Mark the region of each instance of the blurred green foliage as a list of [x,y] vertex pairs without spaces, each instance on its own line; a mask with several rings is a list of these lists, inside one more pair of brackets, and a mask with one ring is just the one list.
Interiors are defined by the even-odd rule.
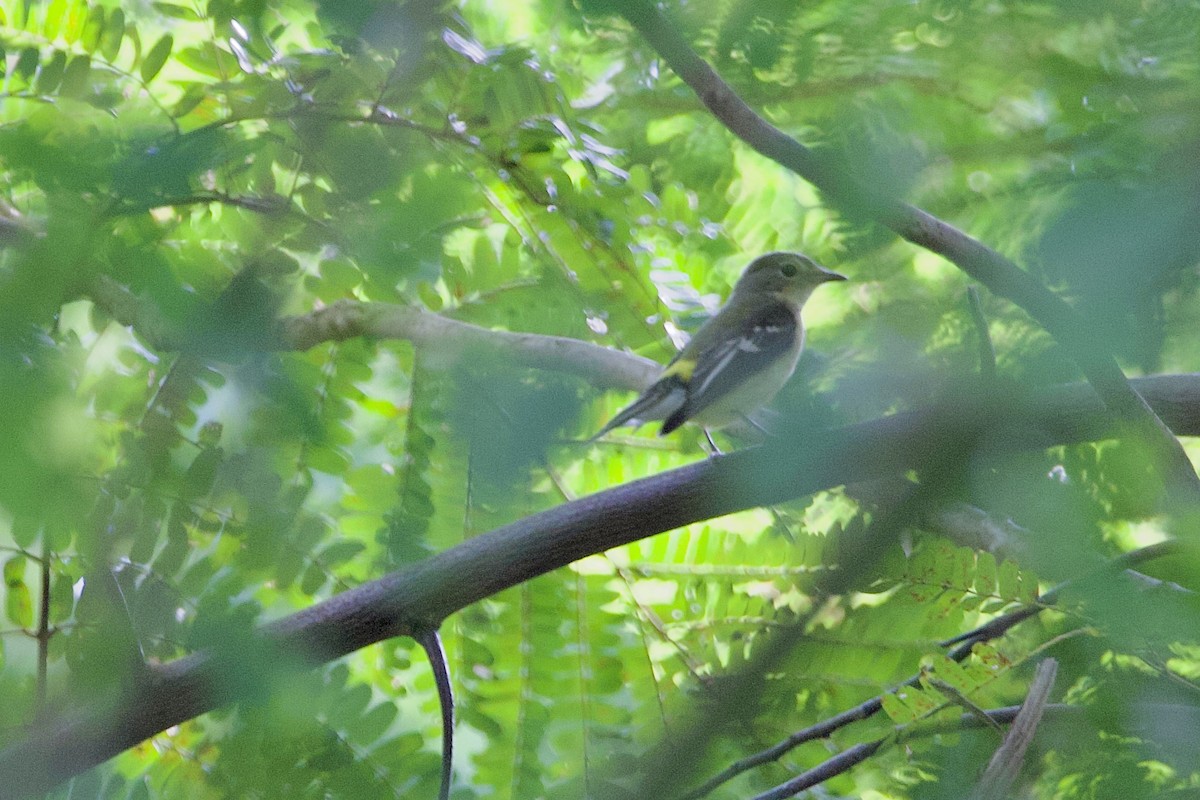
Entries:
[[[702,457],[697,435],[619,437],[587,449],[578,444],[626,399],[564,377],[470,355],[448,366],[400,341],[344,340],[293,353],[272,353],[273,320],[347,299],[411,304],[484,327],[579,338],[661,359],[717,305],[751,255],[798,248],[853,278],[806,309],[810,350],[777,407],[818,428],[924,406],[977,379],[977,345],[960,272],[871,225],[832,212],[807,184],[738,144],[605,2],[201,0],[177,3],[0,0],[0,553],[5,587],[0,642],[1,737],[16,742],[31,719],[126,686],[142,657],[158,664],[205,647],[236,654],[253,627],[537,510]],[[788,734],[884,692],[923,669],[986,708],[1020,702],[1032,660],[1050,653],[1062,662],[1057,695],[1087,708],[1087,723],[1034,749],[1025,781],[1031,797],[1177,797],[1196,788],[1200,677],[1194,597],[1175,590],[1136,591],[1116,578],[1088,588],[957,666],[936,643],[1031,598],[1036,590],[1161,536],[1156,478],[1136,442],[1103,443],[1015,454],[997,430],[942,493],[1029,531],[1017,561],[950,544],[929,524],[882,545],[869,582],[831,600],[813,594],[844,538],[878,510],[853,492],[837,491],[664,534],[539,578],[462,611],[444,630],[460,700],[457,797],[615,797],[634,790],[645,753],[656,747],[777,629],[823,602],[805,642],[765,681],[749,722],[713,742],[683,790]],[[699,53],[775,125],[867,180],[947,219],[1023,264],[1067,298],[1131,371],[1196,371],[1200,226],[1200,5],[1173,0],[897,2],[701,0],[664,7]],[[63,797],[433,797],[439,714],[427,663],[400,640],[265,688],[250,702],[181,725],[59,789]],[[830,792],[863,798],[962,797],[995,745],[986,732],[912,740],[829,782]],[[1077,379],[1078,370],[1018,308],[983,298],[1004,385],[1028,387]],[[885,714],[833,735],[839,749],[948,709],[929,680],[887,700]],[[747,797],[820,762],[829,749],[812,742],[719,788],[711,797]],[[135,325],[104,288],[115,283],[171,333]],[[252,662],[230,680],[254,683],[268,666]],[[1197,571],[1183,563],[1171,575],[1185,584]]]

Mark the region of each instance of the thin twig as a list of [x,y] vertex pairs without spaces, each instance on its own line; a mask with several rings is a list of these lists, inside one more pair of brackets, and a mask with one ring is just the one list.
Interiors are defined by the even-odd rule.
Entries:
[[[752,800],[784,800],[845,772],[878,752],[883,747],[952,731],[978,728],[984,725],[974,714],[966,714],[951,723],[924,724],[918,723],[898,730],[889,736],[856,745],[840,753],[809,770],[772,789],[755,796]],[[986,711],[986,715],[994,724],[1011,724],[1019,715],[1021,707],[1012,706]],[[1077,707],[1065,705],[1043,706],[1043,710],[1059,716],[1083,711]]]
[[876,753],[886,743],[887,739],[879,739],[872,742],[857,744],[783,784],[761,794],[754,796],[753,800],[782,800],[848,771]]
[[996,376],[996,357],[986,318],[983,312],[977,287],[973,285],[968,287],[967,292],[968,306],[977,334],[979,353],[979,363],[980,375],[986,385],[994,381]]
[[49,644],[53,633],[50,627],[50,606],[51,586],[50,553],[47,533],[43,532],[43,547],[40,562],[40,603],[37,636],[37,659],[36,708],[39,716],[45,708],[47,693],[47,677],[49,653]]
[[968,713],[974,716],[984,724],[1002,735],[1002,731],[999,724],[987,717],[985,710],[977,705],[961,691],[948,683],[931,675],[925,675],[924,681],[928,686],[942,694],[951,704],[960,706]]

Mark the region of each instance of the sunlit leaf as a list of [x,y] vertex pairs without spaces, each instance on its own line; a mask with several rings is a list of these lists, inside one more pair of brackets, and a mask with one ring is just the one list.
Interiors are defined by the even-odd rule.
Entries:
[[173,38],[169,33],[159,39],[147,53],[139,68],[142,79],[147,82],[151,81],[163,67],[170,55],[173,44]]

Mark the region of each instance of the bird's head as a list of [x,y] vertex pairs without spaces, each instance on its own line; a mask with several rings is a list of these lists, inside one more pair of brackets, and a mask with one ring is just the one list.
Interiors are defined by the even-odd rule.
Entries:
[[734,287],[734,293],[766,293],[779,294],[798,305],[802,305],[819,285],[826,282],[847,280],[845,276],[822,267],[810,258],[798,253],[781,251],[764,254],[750,263]]

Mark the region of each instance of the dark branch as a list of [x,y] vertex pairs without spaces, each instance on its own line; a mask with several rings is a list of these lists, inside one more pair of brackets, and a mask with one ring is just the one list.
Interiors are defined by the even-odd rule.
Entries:
[[[933,725],[917,724],[897,731],[895,737],[887,737],[856,745],[823,762],[815,767],[768,791],[755,796],[752,800],[784,800],[845,772],[873,755],[886,745],[958,730],[966,730],[983,727],[986,723],[973,714],[967,713],[954,722]],[[986,716],[993,724],[1011,724],[1020,713],[1021,707],[1013,706],[985,711]],[[1043,710],[1055,716],[1079,715],[1083,712],[1082,708],[1066,705],[1043,706]]]
[[755,796],[752,800],[779,800],[790,797],[848,771],[873,755],[886,743],[886,739],[879,739],[874,741],[855,745],[785,783],[773,789]]

